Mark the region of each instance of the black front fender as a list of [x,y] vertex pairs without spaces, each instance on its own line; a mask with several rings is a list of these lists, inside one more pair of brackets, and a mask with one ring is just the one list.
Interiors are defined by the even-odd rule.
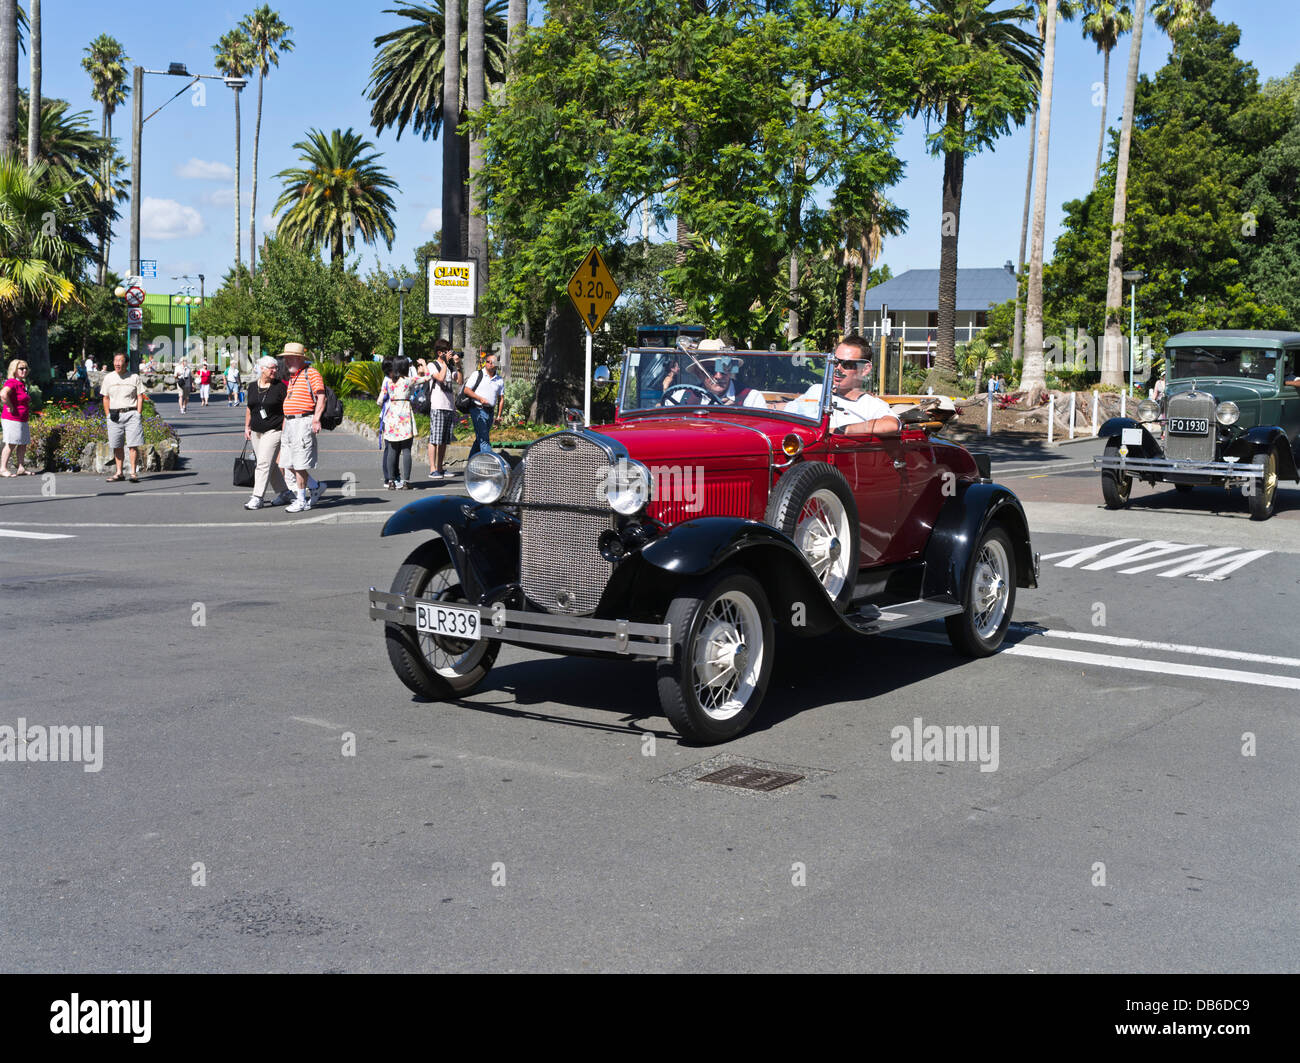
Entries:
[[1244,461],[1248,461],[1257,449],[1273,447],[1277,454],[1277,474],[1280,479],[1296,480],[1300,479],[1300,475],[1290,441],[1281,427],[1261,425],[1250,429],[1237,438],[1227,450],[1228,455],[1238,456]]
[[1097,437],[1105,439],[1121,439],[1124,429],[1138,428],[1142,429],[1142,457],[1151,458],[1160,458],[1164,457],[1162,449],[1143,423],[1127,417],[1115,417],[1107,420],[1098,428]]
[[971,483],[958,488],[958,493],[946,502],[935,523],[925,554],[925,576],[923,594],[926,598],[948,597],[963,605],[969,565],[976,547],[989,527],[995,523],[1004,527],[1011,539],[1016,557],[1017,587],[1037,587],[1034,559],[1027,521],[1021,502],[1012,491],[995,483]]
[[805,635],[817,635],[842,626],[843,621],[795,544],[778,530],[766,524],[735,517],[707,517],[680,523],[617,566],[604,593],[598,615],[626,615],[630,602],[636,615],[662,615],[681,584],[707,575],[723,565],[732,564],[749,570],[767,591],[774,621]]
[[496,588],[519,583],[519,522],[514,516],[490,506],[479,505],[461,496],[435,496],[409,503],[392,515],[384,525],[381,533],[383,537],[417,531],[432,531],[445,541],[469,601],[479,601]]

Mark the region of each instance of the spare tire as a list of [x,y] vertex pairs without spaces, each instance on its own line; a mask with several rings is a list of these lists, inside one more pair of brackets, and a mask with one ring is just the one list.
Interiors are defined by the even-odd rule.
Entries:
[[806,462],[795,466],[784,473],[772,493],[766,512],[766,522],[780,530],[794,541],[837,608],[843,612],[852,596],[856,577],[860,543],[859,514],[849,484],[839,470],[824,462]]

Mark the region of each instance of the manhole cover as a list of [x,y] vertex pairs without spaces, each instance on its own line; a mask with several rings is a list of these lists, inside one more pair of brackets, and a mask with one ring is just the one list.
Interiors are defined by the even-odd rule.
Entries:
[[786,772],[766,771],[744,766],[731,766],[700,777],[697,781],[737,787],[750,790],[770,792],[795,782],[801,781],[804,776]]

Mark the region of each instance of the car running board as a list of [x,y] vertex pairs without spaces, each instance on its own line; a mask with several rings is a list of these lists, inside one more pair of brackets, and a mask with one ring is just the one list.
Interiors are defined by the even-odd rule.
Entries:
[[909,627],[961,613],[963,609],[961,605],[945,599],[920,599],[881,607],[867,604],[857,611],[846,614],[844,618],[847,624],[861,634],[872,635],[895,629]]

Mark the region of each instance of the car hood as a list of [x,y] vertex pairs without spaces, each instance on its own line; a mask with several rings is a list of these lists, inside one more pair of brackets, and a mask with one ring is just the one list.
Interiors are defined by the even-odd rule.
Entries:
[[[708,417],[687,415],[680,417],[658,417],[598,427],[590,430],[617,440],[625,446],[631,458],[646,464],[673,464],[683,461],[760,459],[766,464],[783,436],[794,429],[787,423],[758,418],[737,418],[736,423],[721,422]],[[802,432],[810,442],[815,433],[811,427]]]
[[1274,382],[1252,380],[1235,377],[1226,378],[1207,376],[1179,380],[1168,384],[1166,397],[1191,392],[1195,383],[1195,390],[1211,393],[1217,402],[1232,401],[1240,405],[1243,400],[1252,401],[1273,395],[1277,389]]

